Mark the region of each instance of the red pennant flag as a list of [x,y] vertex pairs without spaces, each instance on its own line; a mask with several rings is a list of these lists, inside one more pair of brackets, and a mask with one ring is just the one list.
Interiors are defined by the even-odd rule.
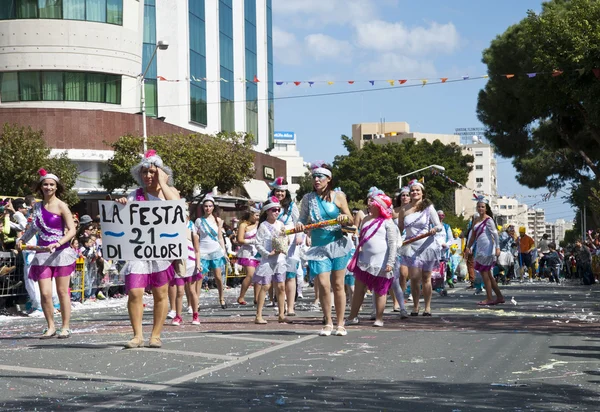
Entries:
[[515,75],[513,74],[507,74],[505,75],[507,79],[513,78]]
[[253,83],[254,81],[254,83],[258,83],[259,81],[256,75],[254,75]]
[[402,84],[406,83],[408,81],[405,79],[403,80],[399,80],[399,83]]
[[299,81],[294,81],[294,83],[297,87],[298,86],[302,83]]
[[600,79],[600,68],[595,68],[593,69],[592,70],[593,74],[594,72],[595,77]]
[[167,81],[167,79],[165,77],[161,76],[157,76],[157,79],[161,81]]
[[354,81],[348,81],[349,84],[354,84]]
[[447,78],[441,78],[441,82],[444,83],[449,79]]
[[562,70],[554,70],[552,74],[553,77],[555,77],[559,76],[564,73],[563,72]]

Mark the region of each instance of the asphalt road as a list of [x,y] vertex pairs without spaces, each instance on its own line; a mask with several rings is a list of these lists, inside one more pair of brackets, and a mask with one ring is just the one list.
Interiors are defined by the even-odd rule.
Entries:
[[[0,321],[0,410],[53,411],[125,409],[139,411],[335,410],[340,411],[462,411],[487,410],[534,411],[600,411],[600,287],[535,283],[503,287],[508,304],[485,309],[474,304],[483,298],[460,286],[445,297],[436,295],[432,306],[434,317],[400,320],[396,313],[385,314],[385,328],[373,328],[367,303],[359,325],[350,327],[347,337],[318,337],[321,313],[311,311],[307,299],[299,303],[294,325],[279,325],[272,309],[267,310],[269,325],[253,325],[254,308],[231,304],[225,311],[217,307],[215,297],[204,297],[200,325],[165,326],[162,349],[123,350],[121,345],[131,337],[124,298],[101,308],[90,305],[73,313],[73,336],[67,340],[37,340],[45,320],[22,317]],[[151,327],[151,310],[146,310],[144,320],[147,337]],[[228,302],[235,302],[236,289],[227,292]],[[508,302],[513,297],[516,305]]]

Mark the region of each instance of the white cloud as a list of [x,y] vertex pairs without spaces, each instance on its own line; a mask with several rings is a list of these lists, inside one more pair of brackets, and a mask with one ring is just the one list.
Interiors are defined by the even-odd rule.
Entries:
[[349,23],[353,23],[367,19],[376,18],[381,0],[377,1],[373,0],[273,0],[273,9],[275,14],[282,19],[294,19],[296,24],[302,22],[303,27],[314,27],[325,24],[332,24],[343,25]]
[[306,52],[318,60],[325,59],[341,59],[346,60],[350,59],[352,51],[352,47],[350,43],[346,41],[336,39],[324,34],[319,33],[306,36],[305,39]]
[[293,33],[288,32],[281,29],[279,27],[273,26],[273,40],[274,56],[277,62],[280,63],[290,65],[298,65],[302,63],[303,59],[303,46]]
[[423,55],[434,52],[439,52],[450,53],[454,51],[458,48],[460,41],[460,37],[453,23],[441,24],[434,22],[430,23],[428,27],[419,26],[412,28],[408,28],[401,22],[397,22],[393,23],[380,20],[376,20],[365,23],[358,23],[356,26],[356,41],[359,46],[368,49],[385,52],[390,51],[396,51],[406,55]]
[[399,80],[403,78],[424,78],[436,76],[436,70],[432,61],[422,61],[398,54],[389,52],[378,55],[375,59],[363,63],[362,67],[362,71],[367,74],[374,76],[381,76],[382,79]]

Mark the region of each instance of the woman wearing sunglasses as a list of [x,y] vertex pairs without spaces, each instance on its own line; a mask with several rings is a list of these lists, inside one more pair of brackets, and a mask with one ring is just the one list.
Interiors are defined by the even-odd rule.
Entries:
[[299,221],[295,228],[303,231],[305,224],[322,222],[327,220],[336,219],[339,224],[310,230],[311,246],[306,253],[311,278],[318,277],[321,307],[325,317],[325,325],[318,335],[323,336],[329,336],[334,332],[331,311],[331,300],[330,289],[333,289],[334,301],[337,319],[336,336],[345,336],[347,332],[344,326],[344,316],[346,301],[344,282],[347,264],[351,256],[352,244],[343,234],[340,224],[349,222],[351,217],[346,198],[343,192],[333,190],[331,167],[322,161],[312,165],[313,191],[303,197]]

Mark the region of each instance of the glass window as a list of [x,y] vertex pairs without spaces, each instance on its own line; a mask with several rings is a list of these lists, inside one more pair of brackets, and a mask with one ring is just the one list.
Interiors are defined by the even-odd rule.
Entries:
[[85,75],[84,73],[66,72],[65,75],[65,101],[86,101],[86,88]]
[[56,19],[62,19],[62,0],[38,0],[39,12],[39,18]]
[[107,23],[119,25],[123,25],[123,0],[107,0]]
[[483,180],[485,179],[481,178],[476,178],[476,183],[483,183]]
[[156,11],[155,7],[148,5],[144,6],[144,28],[143,43],[149,43],[155,45],[156,43]]
[[158,117],[157,87],[157,80],[149,79],[145,79],[145,89],[146,111],[146,115],[150,117]]
[[483,170],[483,165],[476,165],[476,170]]
[[476,151],[475,154],[476,158],[477,157],[483,156],[483,152],[481,151]]
[[207,123],[207,116],[206,93],[206,89],[195,84],[191,84],[190,89],[191,121],[204,125],[208,124]]
[[22,101],[32,101],[41,100],[40,76],[40,72],[36,71],[29,72],[19,72],[19,99]]
[[86,81],[87,81],[87,102],[105,102],[106,79],[104,74],[88,73]]
[[16,15],[15,10],[15,0],[0,0],[0,20],[10,19],[14,19]]
[[37,0],[16,0],[16,19],[34,19],[38,17],[37,12],[38,7]]
[[106,0],[86,0],[86,21],[102,22],[106,22],[106,4],[107,6]]
[[64,85],[63,72],[42,72],[42,88],[43,100],[52,101],[60,101],[64,100]]
[[7,72],[2,74],[1,78],[0,91],[0,101],[5,102],[15,102],[19,100],[18,91],[18,72]]
[[85,20],[85,0],[62,0],[63,4],[63,19],[81,20]]
[[106,103],[120,104],[121,100],[121,80],[120,76],[116,75],[107,75],[106,90]]

